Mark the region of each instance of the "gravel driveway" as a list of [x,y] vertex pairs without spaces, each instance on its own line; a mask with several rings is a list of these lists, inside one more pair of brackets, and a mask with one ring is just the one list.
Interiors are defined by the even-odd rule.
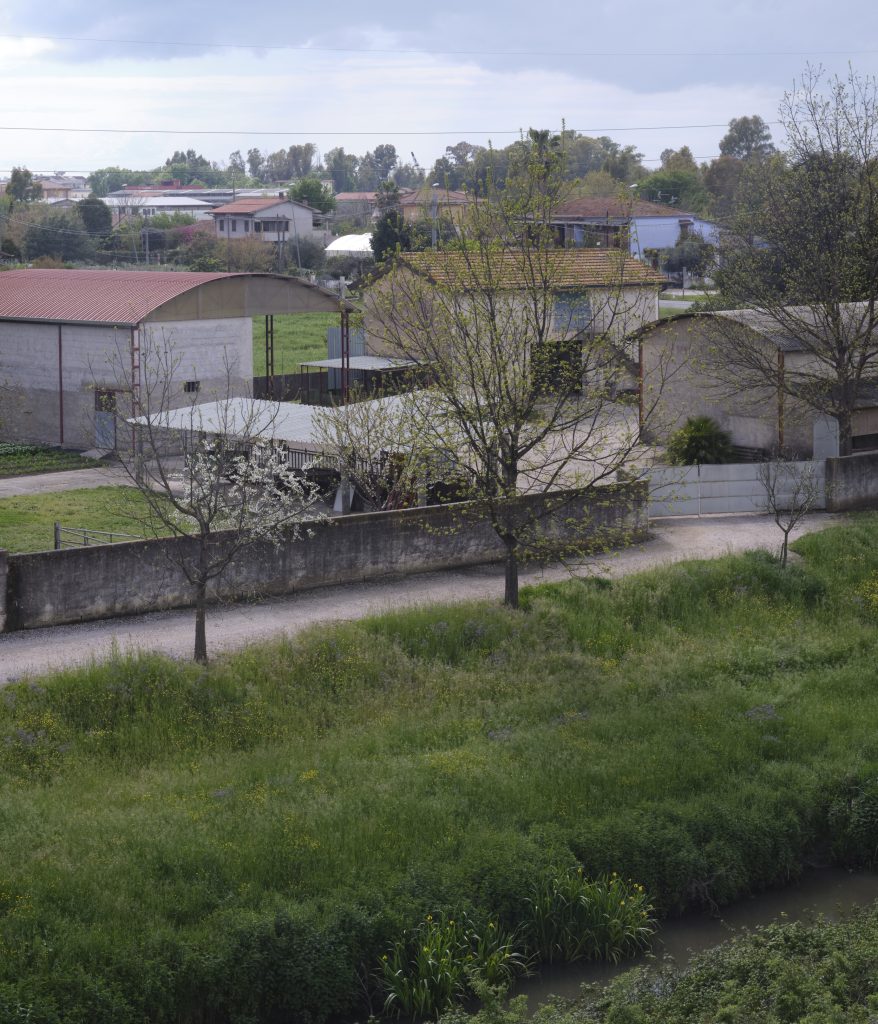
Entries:
[[[492,565],[398,577],[362,584],[339,585],[255,603],[226,605],[210,610],[207,621],[208,651],[214,653],[296,632],[316,623],[357,619],[386,610],[431,602],[451,602],[478,599],[502,600],[503,568]],[[173,657],[190,657],[194,634],[192,610],[178,610],[0,635],[0,683],[106,657],[114,650],[155,650]],[[752,514],[656,520],[651,525],[651,538],[640,546],[599,556],[578,571],[584,574],[601,573],[613,578],[663,564],[693,558],[708,558],[747,549],[779,549],[780,532],[769,518]],[[523,571],[522,584],[568,578],[571,570],[558,566]],[[815,514],[807,518],[793,536],[824,528],[845,518],[839,515]]]

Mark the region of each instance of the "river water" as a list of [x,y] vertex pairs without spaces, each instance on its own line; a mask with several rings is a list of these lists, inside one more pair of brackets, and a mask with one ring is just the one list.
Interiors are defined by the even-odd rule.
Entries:
[[[811,920],[819,914],[830,920],[839,920],[856,907],[869,905],[878,900],[878,874],[831,869],[822,869],[806,873],[796,886],[766,892],[724,908],[715,916],[693,913],[663,922],[653,941],[651,954],[659,958],[670,954],[678,966],[685,966],[693,955],[717,945],[738,933],[777,921]],[[551,995],[576,998],[583,983],[605,984],[623,972],[650,962],[650,957],[645,954],[617,964],[587,961],[548,967],[535,976],[521,980],[516,986],[514,995],[528,994],[530,1010],[534,1010]]]

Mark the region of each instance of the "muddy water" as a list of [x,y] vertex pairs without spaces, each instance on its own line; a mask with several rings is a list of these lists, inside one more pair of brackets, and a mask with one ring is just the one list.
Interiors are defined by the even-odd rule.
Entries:
[[[765,893],[723,909],[718,916],[691,914],[663,923],[653,942],[652,954],[660,958],[666,955],[672,956],[678,966],[684,966],[693,955],[727,940],[742,931],[777,921],[809,920],[819,914],[830,920],[838,920],[857,906],[869,905],[878,899],[878,874],[845,871],[838,869],[824,869],[806,874],[796,886]],[[514,994],[528,994],[530,1010],[534,1010],[552,994],[575,999],[583,983],[606,983],[623,972],[650,962],[648,956],[639,956],[616,965],[583,961],[544,969],[539,975],[519,981]]]

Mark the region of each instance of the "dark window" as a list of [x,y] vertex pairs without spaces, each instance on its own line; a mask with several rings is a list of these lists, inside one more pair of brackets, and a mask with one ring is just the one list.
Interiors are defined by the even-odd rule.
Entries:
[[111,390],[96,390],[95,395],[95,411],[113,413],[116,411],[116,392]]
[[244,229],[245,233],[248,233],[250,229],[250,222],[246,220],[244,222]]
[[196,380],[192,381],[186,381],[184,384],[184,393],[197,393],[200,388],[200,381]]
[[237,223],[236,219],[232,218],[230,224],[231,222],[231,232],[234,232],[233,233],[237,231]]
[[853,451],[863,451],[872,450],[878,448],[878,433],[872,433],[870,434],[865,434],[852,437],[851,446]]
[[256,233],[261,233],[262,229],[262,222],[258,220],[254,221],[254,229]]
[[218,221],[218,227],[220,232],[224,231],[225,229],[225,221],[222,217]]

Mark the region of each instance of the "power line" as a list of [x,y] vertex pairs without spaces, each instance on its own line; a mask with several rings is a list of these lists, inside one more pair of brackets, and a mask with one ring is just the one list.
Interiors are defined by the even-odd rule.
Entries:
[[[320,137],[355,136],[417,136],[518,135],[522,134],[522,129],[468,130],[397,130],[349,131],[343,130],[323,131],[263,131],[226,129],[222,130],[206,130],[114,128],[49,127],[0,125],[0,131],[52,132],[114,134],[200,136],[248,136],[297,137],[301,136]],[[565,130],[584,135],[604,133],[677,130],[714,129],[728,129],[728,122],[711,124],[665,125],[615,127],[571,128]],[[763,121],[767,125],[779,125],[780,121]]]
[[293,51],[307,53],[339,53],[393,55],[404,54],[455,56],[497,56],[611,58],[628,57],[632,58],[655,57],[692,58],[696,57],[717,58],[767,57],[860,56],[878,53],[876,49],[848,50],[810,50],[670,51],[574,51],[511,49],[438,49],[391,47],[356,47],[266,44],[262,42],[218,42],[206,40],[138,39],[43,35],[27,35],[0,33],[0,38],[23,40],[45,39],[50,41],[173,47],[203,47],[213,49],[250,49],[262,51]]

